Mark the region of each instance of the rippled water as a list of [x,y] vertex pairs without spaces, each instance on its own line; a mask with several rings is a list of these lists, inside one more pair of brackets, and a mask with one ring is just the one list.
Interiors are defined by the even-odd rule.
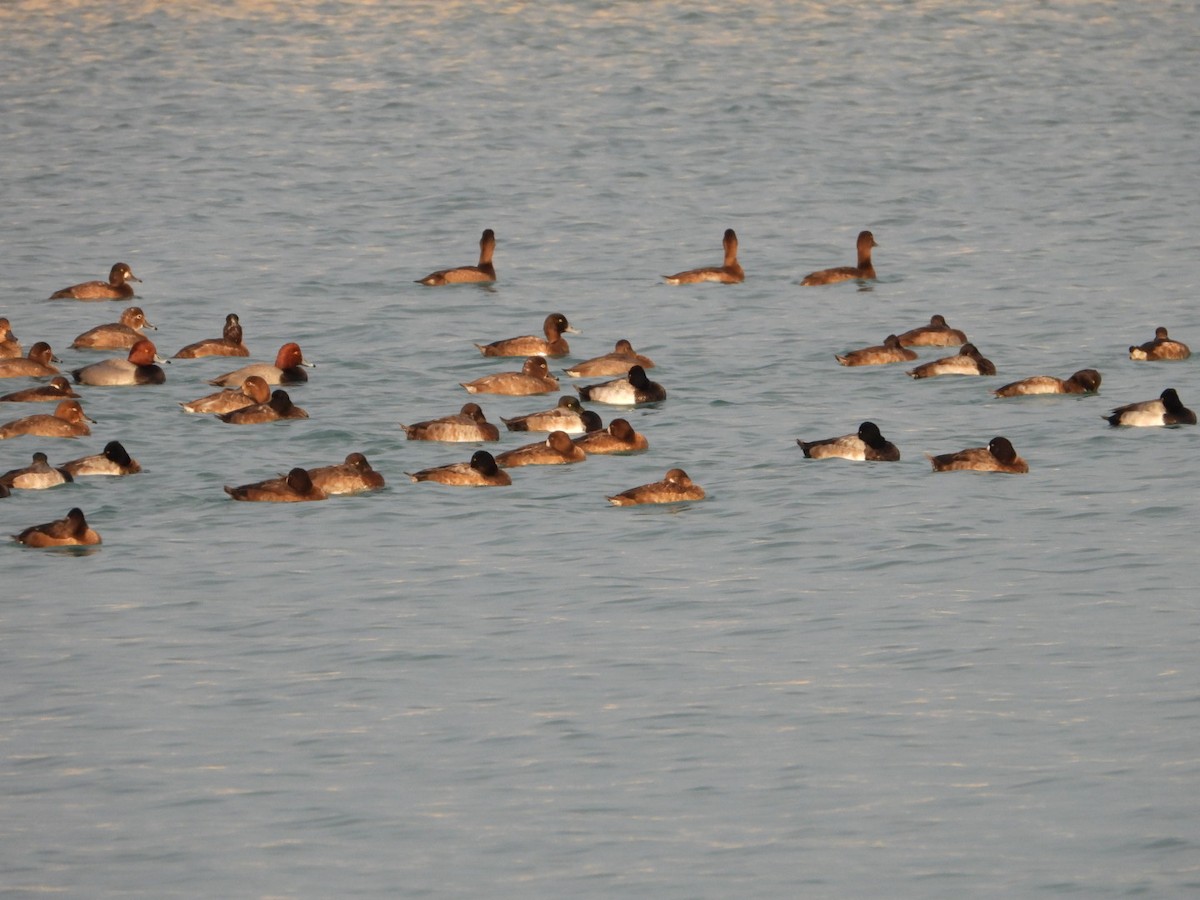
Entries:
[[[216,7],[148,2],[0,6],[4,314],[27,345],[47,339],[70,369],[100,357],[66,348],[75,334],[118,316],[121,304],[44,302],[51,291],[130,262],[163,353],[219,332],[225,313],[238,312],[256,358],[294,338],[318,366],[294,395],[311,419],[243,429],[179,412],[229,360],[176,361],[161,388],[83,390],[95,433],[82,441],[0,443],[0,471],[45,448],[56,463],[122,440],[146,471],[0,500],[4,533],[83,507],[105,544],[90,556],[8,547],[0,613],[1,893],[7,896],[793,896],[1180,895],[1198,888],[1197,603],[1189,588],[1197,430],[1109,430],[1100,414],[1173,385],[1191,407],[1200,403],[1194,363],[1133,364],[1125,352],[1160,326],[1197,343],[1198,27],[1191,4],[1042,3],[723,4],[236,3]],[[470,343],[530,332],[553,310],[579,326],[571,360],[603,353],[621,336],[655,359],[669,399],[628,416],[652,443],[648,454],[515,473],[512,488],[476,492],[409,483],[402,473],[468,456],[472,447],[405,442],[397,425],[455,411],[467,397],[457,384],[508,365],[478,358]],[[843,370],[832,356],[925,322],[936,312],[966,331],[1000,370],[996,379],[909,380],[900,366]],[[285,506],[231,503],[220,487],[332,461],[361,449],[390,482],[378,495]],[[897,465],[803,461],[794,440],[843,434],[872,418],[904,453]],[[1005,433],[1032,465],[1027,477],[931,474],[923,455],[980,445]],[[611,509],[602,498],[679,465],[709,490],[707,501],[671,508]],[[988,390],[1029,374],[1067,375],[1089,365],[1105,376],[1099,396],[994,401]],[[474,260],[481,229],[497,231],[497,286],[430,290],[412,282],[433,269]],[[719,261],[724,228],[738,229],[745,284],[667,287],[659,275]],[[852,262],[854,234],[874,230],[878,283],[801,289],[807,270]],[[554,397],[485,399],[489,419],[548,407]]]

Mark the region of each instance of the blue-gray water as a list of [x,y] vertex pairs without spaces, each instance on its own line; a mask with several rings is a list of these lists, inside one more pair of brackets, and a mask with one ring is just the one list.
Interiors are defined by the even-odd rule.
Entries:
[[[162,388],[83,389],[91,439],[0,443],[0,471],[43,449],[62,462],[121,439],[146,470],[135,478],[97,479],[0,501],[3,534],[83,508],[105,542],[93,555],[5,548],[0,629],[0,895],[96,897],[752,897],[1179,896],[1200,890],[1195,490],[1200,469],[1196,429],[1108,429],[1100,414],[1173,385],[1191,407],[1200,404],[1195,363],[1131,363],[1125,351],[1161,326],[1197,345],[1200,22],[1191,3],[732,3],[18,3],[0,6],[0,225],[6,314],[26,346],[47,339],[70,369],[106,354],[69,351],[74,335],[117,316],[122,303],[45,302],[51,291],[130,262],[163,354],[219,331],[225,313],[238,312],[256,358],[294,338],[318,367],[294,394],[310,420],[239,429],[177,410],[230,360],[177,361]],[[572,360],[603,353],[621,336],[655,359],[669,400],[629,415],[652,444],[648,454],[515,472],[511,489],[463,490],[408,483],[403,472],[467,457],[473,447],[406,442],[397,425],[455,411],[467,397],[456,384],[508,365],[480,358],[470,343],[534,331],[551,310],[576,323]],[[936,312],[966,331],[1000,370],[995,379],[908,380],[900,366],[843,370],[832,355],[926,322]],[[380,494],[301,505],[234,504],[220,488],[339,459],[362,449],[390,482]],[[902,448],[898,465],[804,461],[794,440],[844,434],[868,418]],[[1005,433],[1032,466],[1025,477],[931,473],[923,455],[980,445]],[[707,501],[676,508],[611,509],[603,495],[655,479],[678,464],[709,490]],[[1029,374],[1065,375],[1090,365],[1105,376],[1099,396],[996,401],[988,390]],[[497,230],[497,287],[432,290],[412,282],[433,269],[473,261],[482,228]],[[745,284],[667,287],[659,275],[718,261],[724,228],[738,229]],[[807,270],[852,262],[854,234],[875,231],[877,284],[799,288]],[[483,399],[489,419],[548,407],[553,397]]]

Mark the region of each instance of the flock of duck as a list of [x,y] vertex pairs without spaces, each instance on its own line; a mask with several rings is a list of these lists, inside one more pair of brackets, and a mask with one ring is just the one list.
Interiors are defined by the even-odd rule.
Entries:
[[[467,460],[407,473],[412,481],[469,486],[511,485],[510,468],[582,462],[589,454],[625,454],[647,451],[650,442],[622,417],[607,425],[582,402],[632,407],[664,401],[667,390],[647,376],[654,363],[623,338],[607,353],[562,370],[568,377],[609,379],[576,387],[578,397],[562,396],[554,407],[501,421],[509,432],[546,432],[547,438],[494,455],[480,448]],[[144,330],[157,330],[138,306],[129,306],[117,321],[81,333],[69,346],[76,350],[125,350],[126,354],[72,369],[70,382],[60,371],[50,345],[38,340],[25,355],[8,319],[0,317],[0,378],[36,379],[39,384],[0,396],[0,403],[55,402],[55,413],[30,415],[0,424],[0,440],[23,436],[70,438],[90,435],[89,421],[73,387],[164,384],[163,360]],[[224,422],[244,425],[307,417],[306,411],[295,405],[284,386],[306,383],[309,364],[297,343],[285,343],[272,363],[252,363],[210,380],[220,391],[180,404],[186,413],[216,415]],[[560,312],[546,316],[542,335],[524,335],[475,346],[485,358],[523,358],[521,369],[489,374],[461,385],[471,395],[533,396],[557,392],[561,386],[546,360],[570,354],[565,334],[578,333]],[[886,365],[917,360],[913,347],[957,347],[955,354],[918,365],[906,373],[916,379],[944,376],[993,376],[997,369],[963,333],[935,314],[927,325],[887,337],[883,343],[835,356],[842,366]],[[354,451],[341,463],[308,469],[297,467],[276,478],[224,489],[235,501],[300,502],[379,489],[385,483],[363,454]],[[100,453],[52,465],[44,452],[35,452],[29,465],[0,474],[0,498],[17,489],[46,489],[87,476],[124,476],[142,470],[120,442],[113,440]],[[402,427],[408,440],[479,443],[499,441],[500,431],[473,401],[454,414]],[[852,434],[812,441],[797,440],[805,458],[899,461],[900,451],[868,420]],[[934,471],[1028,472],[1028,466],[1005,436],[996,436],[985,446],[929,457]],[[1106,418],[1112,426],[1169,426],[1196,423],[1196,413],[1184,407],[1174,388],[1168,388],[1157,398],[1116,408]],[[93,545],[102,541],[79,508],[72,508],[63,519],[23,529],[13,540],[34,547]],[[661,481],[634,487],[606,498],[616,506],[701,500],[706,492],[680,468],[671,468]],[[1093,393],[1100,387],[1100,372],[1086,368],[1065,379],[1041,374],[993,390],[995,397]],[[482,233],[478,263],[436,271],[417,281],[426,286],[494,283],[495,233],[489,228]],[[54,292],[49,299],[130,300],[136,296],[131,282],[140,282],[126,263],[116,263],[105,281],[89,281]],[[723,264],[662,276],[667,284],[741,283],[744,279],[734,230],[723,233]],[[857,235],[857,264],[814,271],[800,281],[805,287],[876,278],[870,251],[877,245],[870,230]],[[238,315],[229,314],[221,336],[182,347],[174,358],[249,357]],[[1190,350],[1160,326],[1151,342],[1129,348],[1130,359],[1152,361],[1187,359]]]

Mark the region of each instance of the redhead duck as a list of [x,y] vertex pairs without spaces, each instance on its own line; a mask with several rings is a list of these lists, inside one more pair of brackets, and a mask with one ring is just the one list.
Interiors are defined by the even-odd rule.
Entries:
[[71,373],[76,383],[98,386],[114,386],[152,384],[161,384],[165,382],[165,373],[161,368],[153,363],[164,361],[158,355],[155,345],[150,340],[142,338],[130,348],[127,358],[110,358],[75,370]]
[[[606,430],[591,430],[573,440],[576,444],[589,454],[620,454],[644,451],[650,447],[645,436],[635,431],[629,422],[623,418],[616,418],[611,421]],[[589,410],[585,415],[596,416]]]
[[383,476],[374,470],[364,454],[360,452],[353,452],[348,455],[342,464],[331,465],[309,469],[308,473],[313,484],[330,496],[354,494],[383,488],[385,483]]
[[490,283],[496,281],[496,272],[492,261],[496,242],[493,230],[489,228],[483,231],[480,241],[480,253],[478,266],[466,266],[436,271],[417,281],[417,283],[428,286],[437,286],[461,283]]
[[39,341],[32,346],[25,357],[0,359],[0,378],[9,377],[31,377],[48,376],[60,374],[59,370],[52,363],[61,361],[54,356],[50,346],[45,341]]
[[407,426],[402,424],[400,426],[406,433],[407,440],[421,440],[453,442],[499,441],[499,432],[496,426],[488,422],[480,407],[472,401],[462,407],[460,413]]
[[500,340],[486,345],[475,344],[484,357],[524,357],[536,355],[547,357],[560,357],[569,354],[569,344],[561,335],[565,333],[580,334],[578,330],[571,326],[565,316],[560,313],[552,313],[544,320],[544,337],[527,335]]
[[81,396],[75,392],[66,378],[60,375],[55,375],[48,384],[13,392],[0,397],[0,402],[43,402],[58,401],[64,398],[76,398]]
[[51,295],[49,299],[106,300],[121,300],[135,297],[134,289],[128,282],[142,282],[132,272],[127,264],[119,262],[112,266],[108,281],[91,281],[82,283],[57,291]]
[[942,315],[932,315],[929,325],[912,329],[899,335],[900,343],[904,346],[956,346],[967,343],[967,338],[964,332],[950,327]]
[[1195,425],[1197,421],[1196,413],[1183,405],[1175,389],[1169,388],[1163,391],[1158,399],[1130,404],[1114,409],[1110,415],[1103,417],[1113,426],[1150,427],[1158,426]]
[[227,388],[192,401],[180,403],[181,407],[188,413],[206,413],[219,414],[228,413],[254,405],[269,402],[271,395],[270,386],[259,376],[253,375],[246,378],[239,388]]
[[235,487],[224,485],[224,491],[235,500],[257,502],[300,502],[324,500],[328,496],[325,491],[314,485],[307,471],[303,468],[295,467],[285,476]]
[[583,400],[598,402],[614,405],[626,405],[630,406],[660,401],[666,399],[666,392],[662,385],[649,380],[643,368],[636,365],[631,367],[626,377],[588,386],[580,386],[576,388]]
[[797,443],[803,451],[805,457],[816,459],[839,458],[860,461],[899,461],[901,452],[894,445],[883,437],[877,425],[870,421],[862,423],[856,433],[837,437],[809,442],[797,439]]
[[176,353],[174,358],[187,359],[211,356],[244,357],[249,356],[249,352],[243,341],[243,334],[238,315],[231,313],[226,316],[222,337],[207,339],[190,344],[182,348]]
[[685,471],[679,468],[671,468],[662,481],[643,485],[626,490],[616,495],[607,497],[610,503],[617,506],[632,506],[636,505],[700,500],[705,498],[706,494],[703,488],[693,483]]
[[508,473],[499,468],[494,457],[486,451],[480,450],[475,452],[468,463],[460,462],[423,470],[413,473],[407,473],[413,482],[431,481],[447,485],[462,486],[502,486],[511,484],[511,478]]
[[128,349],[144,338],[143,329],[147,328],[157,330],[155,326],[147,320],[141,307],[131,306],[122,311],[119,322],[97,326],[77,336],[69,346],[73,349]]
[[30,465],[3,473],[0,477],[0,484],[10,489],[37,490],[46,489],[70,482],[74,480],[71,474],[63,468],[54,467],[49,464],[47,455],[42,452],[35,452],[32,457]]
[[1076,372],[1066,380],[1046,375],[1033,376],[1004,386],[992,392],[997,397],[1004,398],[1031,395],[1060,394],[1076,394],[1093,393],[1098,391],[1101,381],[1101,374],[1095,369],[1084,369]]
[[1129,348],[1129,356],[1131,360],[1150,361],[1179,360],[1190,358],[1190,350],[1186,344],[1169,338],[1167,328],[1159,326],[1156,330],[1154,339],[1139,346]]
[[470,393],[486,393],[516,396],[523,396],[548,393],[559,390],[559,380],[549,373],[545,359],[540,356],[532,356],[527,358],[520,372],[503,372],[482,377],[471,382],[460,384]]
[[998,435],[992,439],[987,447],[969,448],[958,452],[934,456],[926,454],[935,472],[952,471],[963,471],[996,472],[1014,474],[1028,473],[1029,469],[1027,462],[1018,455],[1008,439]]
[[295,406],[287,392],[281,389],[275,389],[266,403],[258,403],[217,415],[220,420],[232,424],[258,424],[288,419],[309,418],[307,412],[302,408]]
[[948,375],[981,376],[992,376],[996,374],[995,366],[991,361],[984,358],[973,344],[967,342],[960,349],[958,354],[952,357],[946,357],[920,365],[906,374],[916,379]]
[[577,434],[585,431],[582,417],[584,411],[577,397],[562,396],[556,406],[551,409],[512,418],[501,418],[508,431],[528,431],[549,432],[558,430]]
[[142,468],[137,461],[130,457],[127,451],[119,441],[113,440],[106,444],[102,453],[69,461],[63,464],[60,468],[74,477],[89,476],[122,476],[140,473]]
[[64,519],[30,527],[13,536],[14,540],[30,547],[82,546],[99,545],[102,541],[97,532],[88,526],[83,513],[79,508],[72,508]]
[[574,443],[564,431],[552,431],[545,440],[530,444],[504,452],[495,457],[496,465],[506,468],[530,465],[555,465],[581,462],[586,459],[586,452]]
[[262,363],[255,363],[217,377],[207,383],[217,386],[228,387],[239,387],[250,375],[257,375],[270,385],[304,383],[309,379],[303,367],[316,367],[305,358],[298,344],[291,342],[282,345],[278,352],[274,365]]
[[834,355],[840,365],[848,367],[881,365],[914,360],[918,357],[917,353],[902,346],[900,340],[894,333],[886,337],[882,345],[875,345],[851,351],[843,355]]
[[60,401],[53,414],[37,414],[28,416],[0,425],[0,440],[26,435],[45,437],[72,438],[91,434],[88,423],[94,421],[85,415],[78,400],[65,399]]
[[626,339],[617,340],[614,350],[610,353],[581,362],[564,371],[569,377],[594,377],[617,376],[626,374],[633,365],[640,365],[644,369],[653,368],[655,364],[649,358],[635,352],[630,342]]
[[663,276],[666,283],[673,285],[707,282],[726,283],[740,283],[744,281],[744,272],[737,259],[738,239],[733,229],[727,229],[723,235],[724,258],[723,266],[717,267],[705,267]]
[[877,277],[871,261],[871,250],[878,245],[870,231],[861,231],[857,239],[857,251],[858,261],[857,265],[831,268],[813,272],[804,277],[800,283],[804,286],[825,285],[850,280],[873,280]]
[[10,320],[5,317],[0,317],[0,359],[20,357],[22,350],[20,342],[11,330]]

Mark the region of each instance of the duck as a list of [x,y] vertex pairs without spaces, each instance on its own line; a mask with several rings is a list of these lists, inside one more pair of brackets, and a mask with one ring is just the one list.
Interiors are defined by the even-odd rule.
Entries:
[[644,370],[655,367],[654,362],[649,358],[634,351],[631,342],[627,339],[620,339],[616,343],[612,352],[579,363],[564,371],[569,377],[601,377],[625,375],[633,365],[640,365]]
[[174,358],[183,359],[190,359],[210,356],[249,357],[249,352],[243,341],[243,332],[238,315],[233,312],[226,316],[222,337],[202,340],[183,347],[175,354]]
[[30,465],[0,474],[0,484],[10,489],[35,490],[46,489],[74,481],[73,476],[67,471],[61,468],[51,466],[45,452],[34,452]]
[[495,457],[496,464],[504,468],[509,468],[530,465],[547,465],[570,464],[584,461],[587,455],[584,449],[575,444],[565,431],[553,431],[542,441],[522,446],[502,453]]
[[570,325],[566,317],[560,313],[552,313],[546,317],[543,324],[544,336],[527,335],[500,340],[485,345],[474,344],[484,357],[526,357],[536,355],[547,357],[557,357],[566,356],[569,352],[568,342],[561,336],[565,333],[580,334],[578,330]]
[[313,484],[308,472],[304,468],[294,467],[284,476],[236,487],[224,486],[224,490],[233,500],[256,502],[298,502],[317,501],[327,499],[327,493]]
[[153,363],[165,361],[157,354],[156,346],[148,339],[142,338],[131,347],[126,358],[109,358],[72,371],[72,377],[76,383],[98,386],[114,386],[152,384],[162,384],[166,381],[164,370]]
[[1161,426],[1194,425],[1198,422],[1195,412],[1183,406],[1175,388],[1167,388],[1161,393],[1159,398],[1130,404],[1116,408],[1104,418],[1113,426],[1150,427]]
[[980,376],[992,376],[996,374],[996,369],[993,363],[982,356],[973,343],[965,343],[956,356],[946,357],[923,364],[906,373],[915,379],[949,375]]
[[581,399],[613,405],[625,405],[630,406],[661,401],[666,398],[666,392],[662,385],[650,380],[641,366],[636,365],[630,368],[625,377],[593,385],[576,387]]
[[399,425],[405,431],[407,440],[421,440],[453,442],[499,441],[499,431],[496,425],[489,423],[478,404],[470,402],[463,405],[459,413],[410,425]]
[[316,367],[306,359],[297,343],[290,342],[282,345],[277,354],[274,364],[255,363],[224,374],[207,382],[215,386],[228,387],[238,387],[251,375],[258,375],[269,385],[305,383],[309,378],[303,367]]
[[[574,438],[574,442],[588,454],[621,454],[639,452],[649,449],[649,443],[644,435],[635,431],[632,425],[624,418],[616,418],[611,421],[606,429],[591,429],[581,436]],[[584,419],[589,415],[595,417],[598,423],[600,417],[588,410]]]
[[23,417],[0,425],[0,440],[26,435],[42,437],[69,438],[90,435],[90,429],[87,423],[94,421],[86,415],[78,401],[73,399],[63,399],[57,406],[53,414],[37,414]]
[[583,433],[585,429],[583,421],[583,409],[578,398],[564,395],[560,397],[556,406],[550,409],[511,418],[501,418],[508,431],[523,431],[550,432],[558,430],[574,434]]
[[726,229],[723,236],[724,262],[720,267],[704,267],[662,276],[667,284],[676,285],[706,282],[727,283],[740,283],[744,281],[744,272],[737,259],[738,239],[733,229]]
[[1084,369],[1076,372],[1066,379],[1045,375],[1034,376],[1008,384],[992,392],[994,396],[1001,398],[1032,395],[1061,394],[1078,394],[1093,393],[1099,390],[1101,379],[1100,373],[1094,369]]
[[873,422],[867,421],[862,423],[856,433],[837,437],[808,442],[796,439],[806,458],[818,459],[839,458],[860,461],[900,461],[900,453],[897,447],[883,437],[878,426]]
[[559,380],[549,373],[546,361],[542,356],[531,356],[526,359],[521,372],[505,372],[488,375],[460,385],[470,393],[486,393],[516,396],[524,396],[549,393],[559,390]]
[[131,306],[123,310],[118,322],[99,325],[77,336],[69,346],[73,349],[128,349],[145,337],[143,329],[157,330],[156,326],[147,320],[143,310],[136,306]]
[[1148,361],[1181,360],[1190,358],[1190,350],[1185,343],[1170,339],[1167,328],[1160,326],[1156,329],[1154,339],[1139,346],[1129,346],[1129,356],[1131,360]]
[[996,472],[1014,474],[1028,473],[1029,469],[1027,462],[1018,455],[1009,440],[1002,436],[995,436],[986,447],[970,448],[956,452],[936,456],[925,454],[931,463],[934,472],[955,471],[963,471]]
[[86,476],[123,476],[141,473],[141,465],[127,453],[126,449],[119,441],[113,440],[107,443],[101,453],[72,460],[62,464],[61,469],[75,478]]
[[78,398],[80,395],[74,391],[70,383],[64,376],[55,375],[48,384],[21,390],[0,396],[0,402],[56,402],[65,398]]
[[32,377],[51,376],[60,374],[60,370],[51,363],[62,362],[55,357],[49,344],[43,341],[39,341],[31,346],[26,356],[14,358],[0,359],[0,378],[11,377]]
[[360,452],[353,452],[347,455],[343,463],[308,469],[309,477],[313,484],[328,495],[346,495],[381,489],[385,484],[384,477],[372,467],[364,454]]
[[843,355],[834,355],[840,365],[849,367],[881,365],[914,360],[918,357],[917,353],[902,346],[900,340],[896,334],[890,334],[885,339],[883,344],[871,346],[851,351]]
[[269,402],[271,395],[271,388],[261,376],[251,375],[246,378],[238,388],[226,388],[195,400],[179,403],[184,411],[191,413],[204,413],[219,414],[228,413],[254,405]]
[[91,281],[78,284],[62,289],[51,294],[49,299],[108,300],[121,300],[135,297],[134,288],[128,282],[136,282],[141,283],[141,279],[134,276],[127,263],[119,262],[114,264],[110,270],[108,281]]
[[831,284],[849,280],[874,280],[876,275],[871,258],[871,249],[878,246],[871,231],[861,231],[856,240],[858,262],[856,266],[837,267],[811,272],[802,279],[801,286],[813,286]]
[[89,526],[82,511],[78,507],[70,509],[65,518],[53,522],[32,526],[13,536],[14,540],[29,547],[88,546],[101,544],[101,536]]
[[490,228],[483,230],[480,242],[480,252],[479,261],[476,266],[464,266],[436,271],[415,282],[427,286],[438,286],[462,283],[491,283],[496,281],[497,277],[493,262],[493,257],[496,241],[494,231]]
[[706,493],[703,488],[695,484],[682,468],[671,468],[661,481],[635,487],[605,498],[615,506],[630,506],[646,504],[671,503],[687,501],[697,501],[705,498]]
[[967,338],[964,332],[949,326],[943,315],[932,315],[929,325],[917,327],[899,335],[900,344],[907,347],[916,346],[935,346],[939,347],[956,346],[967,343]]
[[217,414],[217,419],[230,424],[258,424],[289,419],[309,418],[308,413],[294,404],[287,392],[281,389],[277,389],[272,392],[269,400],[250,405],[225,413]]
[[415,473],[406,473],[413,482],[429,481],[454,486],[503,486],[511,484],[511,478],[506,471],[499,468],[494,457],[488,451],[478,450],[472,456],[469,462],[460,462],[422,470]]
[[5,317],[0,317],[0,359],[5,359],[19,357],[21,356],[22,348],[19,340],[12,331],[9,319]]

